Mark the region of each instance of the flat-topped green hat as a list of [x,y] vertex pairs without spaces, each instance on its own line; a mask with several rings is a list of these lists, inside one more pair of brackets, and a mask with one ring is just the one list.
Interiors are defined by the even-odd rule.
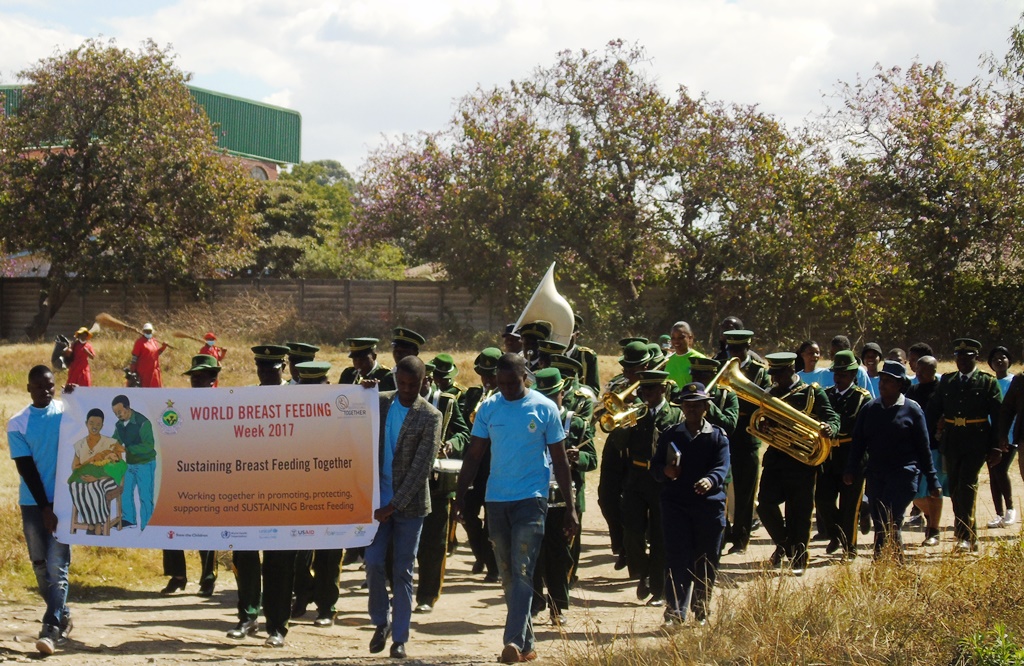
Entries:
[[200,354],[192,357],[191,363],[191,367],[182,374],[189,375],[198,372],[207,371],[211,371],[218,374],[221,369],[216,358],[210,355]]
[[421,345],[425,344],[425,338],[418,333],[410,329],[402,327],[395,327],[393,331],[392,346],[407,346],[416,348],[418,350]]
[[256,364],[273,364],[275,365],[283,363],[284,359],[289,353],[289,347],[282,345],[258,345],[251,348]]
[[332,366],[329,362],[323,361],[307,361],[296,364],[300,379],[318,379],[326,377]]
[[727,345],[733,345],[748,344],[751,342],[754,332],[750,330],[742,329],[735,329],[724,332],[725,341]]
[[721,367],[721,363],[713,358],[695,357],[690,359],[690,366],[691,372],[707,372],[716,373]]
[[634,342],[640,342],[646,345],[648,341],[648,339],[644,337],[625,337],[618,341],[619,346],[623,348]]
[[289,350],[288,356],[295,359],[302,359],[311,360],[315,358],[316,353],[320,351],[319,346],[298,342],[286,342],[285,344]]
[[551,367],[556,368],[562,373],[563,377],[576,377],[582,374],[584,369],[583,365],[576,359],[561,354],[551,355]]
[[369,354],[375,350],[380,339],[369,337],[357,337],[355,338],[349,338],[345,341],[349,348],[349,358],[353,358]]
[[620,365],[629,366],[634,366],[648,363],[650,360],[650,352],[646,343],[636,340],[625,345],[623,349],[623,354],[619,357],[618,361]]
[[488,374],[486,375],[496,374],[498,361],[503,353],[497,347],[489,347],[482,350],[478,355],[474,361],[474,369],[479,374]]
[[537,347],[539,352],[550,355],[563,353],[568,348],[567,345],[552,340],[542,339],[538,341]]
[[790,352],[777,352],[764,356],[769,365],[769,373],[779,372],[787,370],[793,370],[795,366],[795,362],[797,358],[797,354]]
[[439,373],[443,374],[445,378],[451,379],[458,375],[459,371],[452,356],[446,353],[442,353],[437,355],[431,362],[433,368],[432,372],[435,374]]
[[834,372],[853,371],[859,369],[859,364],[854,354],[851,350],[842,350],[835,353],[832,364],[828,371]]
[[638,373],[639,386],[664,385],[668,381],[669,373],[664,371],[654,370],[648,370]]
[[545,340],[549,338],[553,328],[550,322],[543,320],[536,321],[523,324],[517,331],[521,337],[531,337],[540,340]]
[[564,386],[561,374],[558,369],[551,367],[539,370],[535,374],[535,381],[534,388],[546,396],[551,396],[561,391]]
[[963,353],[968,354],[972,353],[976,355],[981,352],[981,344],[979,341],[969,338],[959,338],[953,341],[954,347],[954,353],[959,354]]

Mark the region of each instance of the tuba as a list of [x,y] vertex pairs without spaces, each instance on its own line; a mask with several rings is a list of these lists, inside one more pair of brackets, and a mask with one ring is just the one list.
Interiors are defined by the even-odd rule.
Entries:
[[527,323],[543,320],[552,324],[551,340],[557,342],[568,345],[571,339],[575,324],[574,314],[571,306],[557,291],[554,280],[554,271],[555,263],[552,263],[515,325],[516,330]]
[[771,395],[765,390],[753,383],[739,369],[739,359],[733,358],[728,361],[706,388],[709,393],[715,385],[732,391],[741,399],[759,407],[752,415],[747,432],[806,465],[817,466],[827,459],[835,440],[825,434],[822,424],[812,416]]

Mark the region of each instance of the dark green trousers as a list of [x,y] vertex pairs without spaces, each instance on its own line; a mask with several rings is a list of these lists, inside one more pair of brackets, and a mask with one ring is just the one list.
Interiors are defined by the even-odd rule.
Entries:
[[734,520],[732,526],[732,542],[736,547],[746,548],[749,543],[753,519],[758,482],[759,462],[759,449],[748,443],[730,447],[730,455],[735,506],[733,513]]
[[[656,598],[663,598],[666,560],[661,512],[660,497],[661,488],[651,476],[642,488],[626,489],[622,495],[623,543],[630,577],[639,580],[647,580],[652,596]],[[649,477],[647,470],[641,472]]]
[[[777,546],[783,548],[792,561],[794,568],[806,568],[808,557],[808,548],[814,503],[816,468],[804,464],[775,449],[769,449],[765,456],[758,498],[758,512],[762,523]],[[785,516],[780,507],[785,503]]]
[[232,560],[235,570],[235,575],[238,594],[238,618],[240,621],[257,620],[261,605],[262,583],[260,555],[259,551],[236,551],[232,551]]
[[947,471],[949,488],[954,516],[954,536],[957,541],[977,542],[977,528],[975,518],[975,510],[980,472],[985,463],[988,452],[986,448],[978,446],[974,443],[952,442],[944,442],[943,449]]
[[279,633],[283,636],[287,634],[291,610],[293,580],[296,561],[296,551],[287,550],[263,551],[262,573],[263,591],[262,603],[266,622],[267,633]]
[[442,591],[447,557],[447,541],[450,512],[450,502],[446,494],[431,492],[431,512],[425,517],[417,553],[417,570],[416,605],[427,604],[431,606],[436,605]]

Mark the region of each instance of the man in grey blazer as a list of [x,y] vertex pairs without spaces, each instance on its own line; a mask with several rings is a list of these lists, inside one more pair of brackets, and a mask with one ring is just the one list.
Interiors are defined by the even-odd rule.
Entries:
[[[406,658],[405,644],[408,640],[413,598],[413,568],[424,519],[431,511],[428,480],[440,443],[442,418],[440,412],[419,395],[425,372],[425,365],[417,356],[408,356],[399,361],[395,369],[397,391],[380,393],[379,489],[381,506],[373,514],[379,525],[374,540],[365,550],[365,560],[369,597],[369,615],[376,628],[369,646],[371,654],[384,651],[389,635],[393,636],[390,657]],[[388,598],[385,562],[389,545],[393,550],[393,601]]]

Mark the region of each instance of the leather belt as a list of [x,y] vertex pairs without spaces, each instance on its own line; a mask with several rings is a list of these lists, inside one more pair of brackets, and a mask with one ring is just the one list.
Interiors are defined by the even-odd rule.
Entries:
[[840,445],[852,442],[852,437],[842,437],[844,438],[839,438],[835,440],[837,445]]
[[637,467],[648,469],[650,468],[650,461],[645,461],[631,460],[632,464]]
[[981,424],[990,422],[988,418],[974,419],[967,419],[963,417],[957,417],[953,419],[946,418],[944,421],[957,427],[964,427],[968,425]]

